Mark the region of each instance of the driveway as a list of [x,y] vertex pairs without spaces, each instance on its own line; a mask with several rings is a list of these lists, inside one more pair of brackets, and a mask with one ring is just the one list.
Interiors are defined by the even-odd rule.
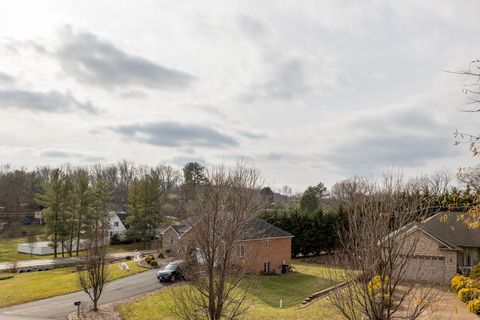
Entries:
[[[83,291],[41,300],[5,308],[0,308],[0,320],[25,320],[38,319],[42,320],[51,319],[66,319],[68,314],[76,310],[76,308],[73,304],[74,301],[82,301],[83,306],[91,302],[88,297]],[[135,296],[156,290],[163,286],[156,278],[156,270],[149,270],[144,272],[110,282],[106,284],[100,300],[100,304],[110,303],[119,300]]]
[[440,320],[480,320],[480,317],[468,311],[466,304],[464,304],[450,288],[446,286],[441,286],[443,287],[434,288],[435,292],[438,296],[437,301],[432,304],[427,313],[423,315],[420,319],[425,320],[433,320],[431,319]]

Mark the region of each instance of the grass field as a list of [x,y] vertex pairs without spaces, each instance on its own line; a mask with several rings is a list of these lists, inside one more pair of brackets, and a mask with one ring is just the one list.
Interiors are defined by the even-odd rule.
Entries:
[[[0,307],[4,307],[69,293],[79,291],[80,287],[77,281],[77,275],[74,268],[62,268],[48,271],[27,273],[14,274],[13,278],[0,281]],[[111,271],[109,281],[131,275],[147,270],[138,266],[138,264],[129,260],[128,264],[131,270],[129,271],[120,270],[118,263],[110,265]]]
[[28,242],[26,237],[18,237],[20,238],[4,239],[0,239],[0,262],[8,262],[24,260],[53,258],[53,255],[43,255],[41,256],[22,253],[17,253],[17,244],[22,243]]
[[[22,253],[17,253],[17,244],[22,243],[28,242],[26,237],[19,237],[17,238],[12,238],[8,239],[4,238],[0,239],[0,262],[8,262],[26,260],[31,260],[53,258],[53,254],[49,255],[33,255]],[[110,253],[127,252],[131,252],[136,249],[141,250],[143,249],[143,244],[139,243],[133,244],[123,244],[113,245],[109,246],[108,251]],[[46,239],[40,236],[37,241],[42,241]],[[66,258],[69,254],[65,254]],[[61,254],[58,255],[61,257]]]
[[[293,261],[296,271],[285,275],[277,276],[253,276],[248,279],[253,281],[253,287],[251,291],[251,308],[244,319],[251,320],[277,320],[286,319],[290,320],[311,319],[340,319],[339,315],[328,305],[328,301],[322,300],[302,309],[298,309],[299,304],[310,294],[328,287],[335,281],[327,280],[328,268],[320,265],[306,263],[298,261]],[[125,320],[156,319],[176,319],[171,313],[174,301],[174,290],[179,290],[173,286],[155,295],[149,296],[141,300],[117,306]],[[279,299],[283,299],[283,308],[279,308]]]

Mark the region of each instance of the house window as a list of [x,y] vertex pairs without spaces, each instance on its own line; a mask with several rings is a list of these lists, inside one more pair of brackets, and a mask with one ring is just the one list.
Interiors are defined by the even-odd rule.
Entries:
[[264,270],[263,270],[265,273],[270,271],[270,262],[264,262]]
[[266,239],[265,242],[265,248],[269,248],[269,239]]
[[114,227],[118,227],[119,226],[119,222],[117,221],[114,222]]
[[240,257],[244,257],[245,255],[245,245],[243,244],[239,244],[237,250],[237,256]]
[[172,234],[170,237],[170,245],[173,245],[174,243],[174,238]]

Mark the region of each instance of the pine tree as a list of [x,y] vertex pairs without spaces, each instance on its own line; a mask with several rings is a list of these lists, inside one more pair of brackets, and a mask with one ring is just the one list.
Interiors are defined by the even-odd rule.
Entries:
[[129,215],[126,222],[130,225],[129,235],[134,241],[138,240],[143,241],[145,247],[149,246],[151,241],[155,236],[156,229],[161,221],[161,203],[160,199],[161,193],[161,186],[159,180],[153,175],[146,174],[140,179],[135,179],[131,185],[130,184],[128,203]]
[[49,179],[45,184],[44,189],[45,190],[44,194],[36,194],[36,203],[45,208],[46,218],[45,217],[46,232],[51,241],[54,251],[54,258],[58,256],[57,248],[58,248],[59,235],[61,234],[61,217],[64,206],[62,196],[64,185],[65,173],[60,169],[55,169],[50,172]]
[[90,178],[88,172],[84,169],[80,169],[75,172],[74,179],[74,223],[75,221],[74,228],[71,230],[76,232],[76,249],[75,247],[76,256],[78,256],[80,247],[81,234],[87,230],[90,223],[88,219],[91,215],[89,214],[92,208],[93,196],[93,188],[90,183]]

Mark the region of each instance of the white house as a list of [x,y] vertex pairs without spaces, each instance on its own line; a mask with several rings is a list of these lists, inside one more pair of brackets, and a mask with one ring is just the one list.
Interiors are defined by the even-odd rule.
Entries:
[[110,225],[109,234],[110,238],[114,237],[115,235],[121,240],[125,238],[125,236],[127,228],[126,223],[127,213],[123,211],[119,211],[117,212],[110,212],[109,215]]
[[37,220],[40,225],[42,225],[44,221],[45,215],[43,210],[38,211],[34,212],[34,219]]

